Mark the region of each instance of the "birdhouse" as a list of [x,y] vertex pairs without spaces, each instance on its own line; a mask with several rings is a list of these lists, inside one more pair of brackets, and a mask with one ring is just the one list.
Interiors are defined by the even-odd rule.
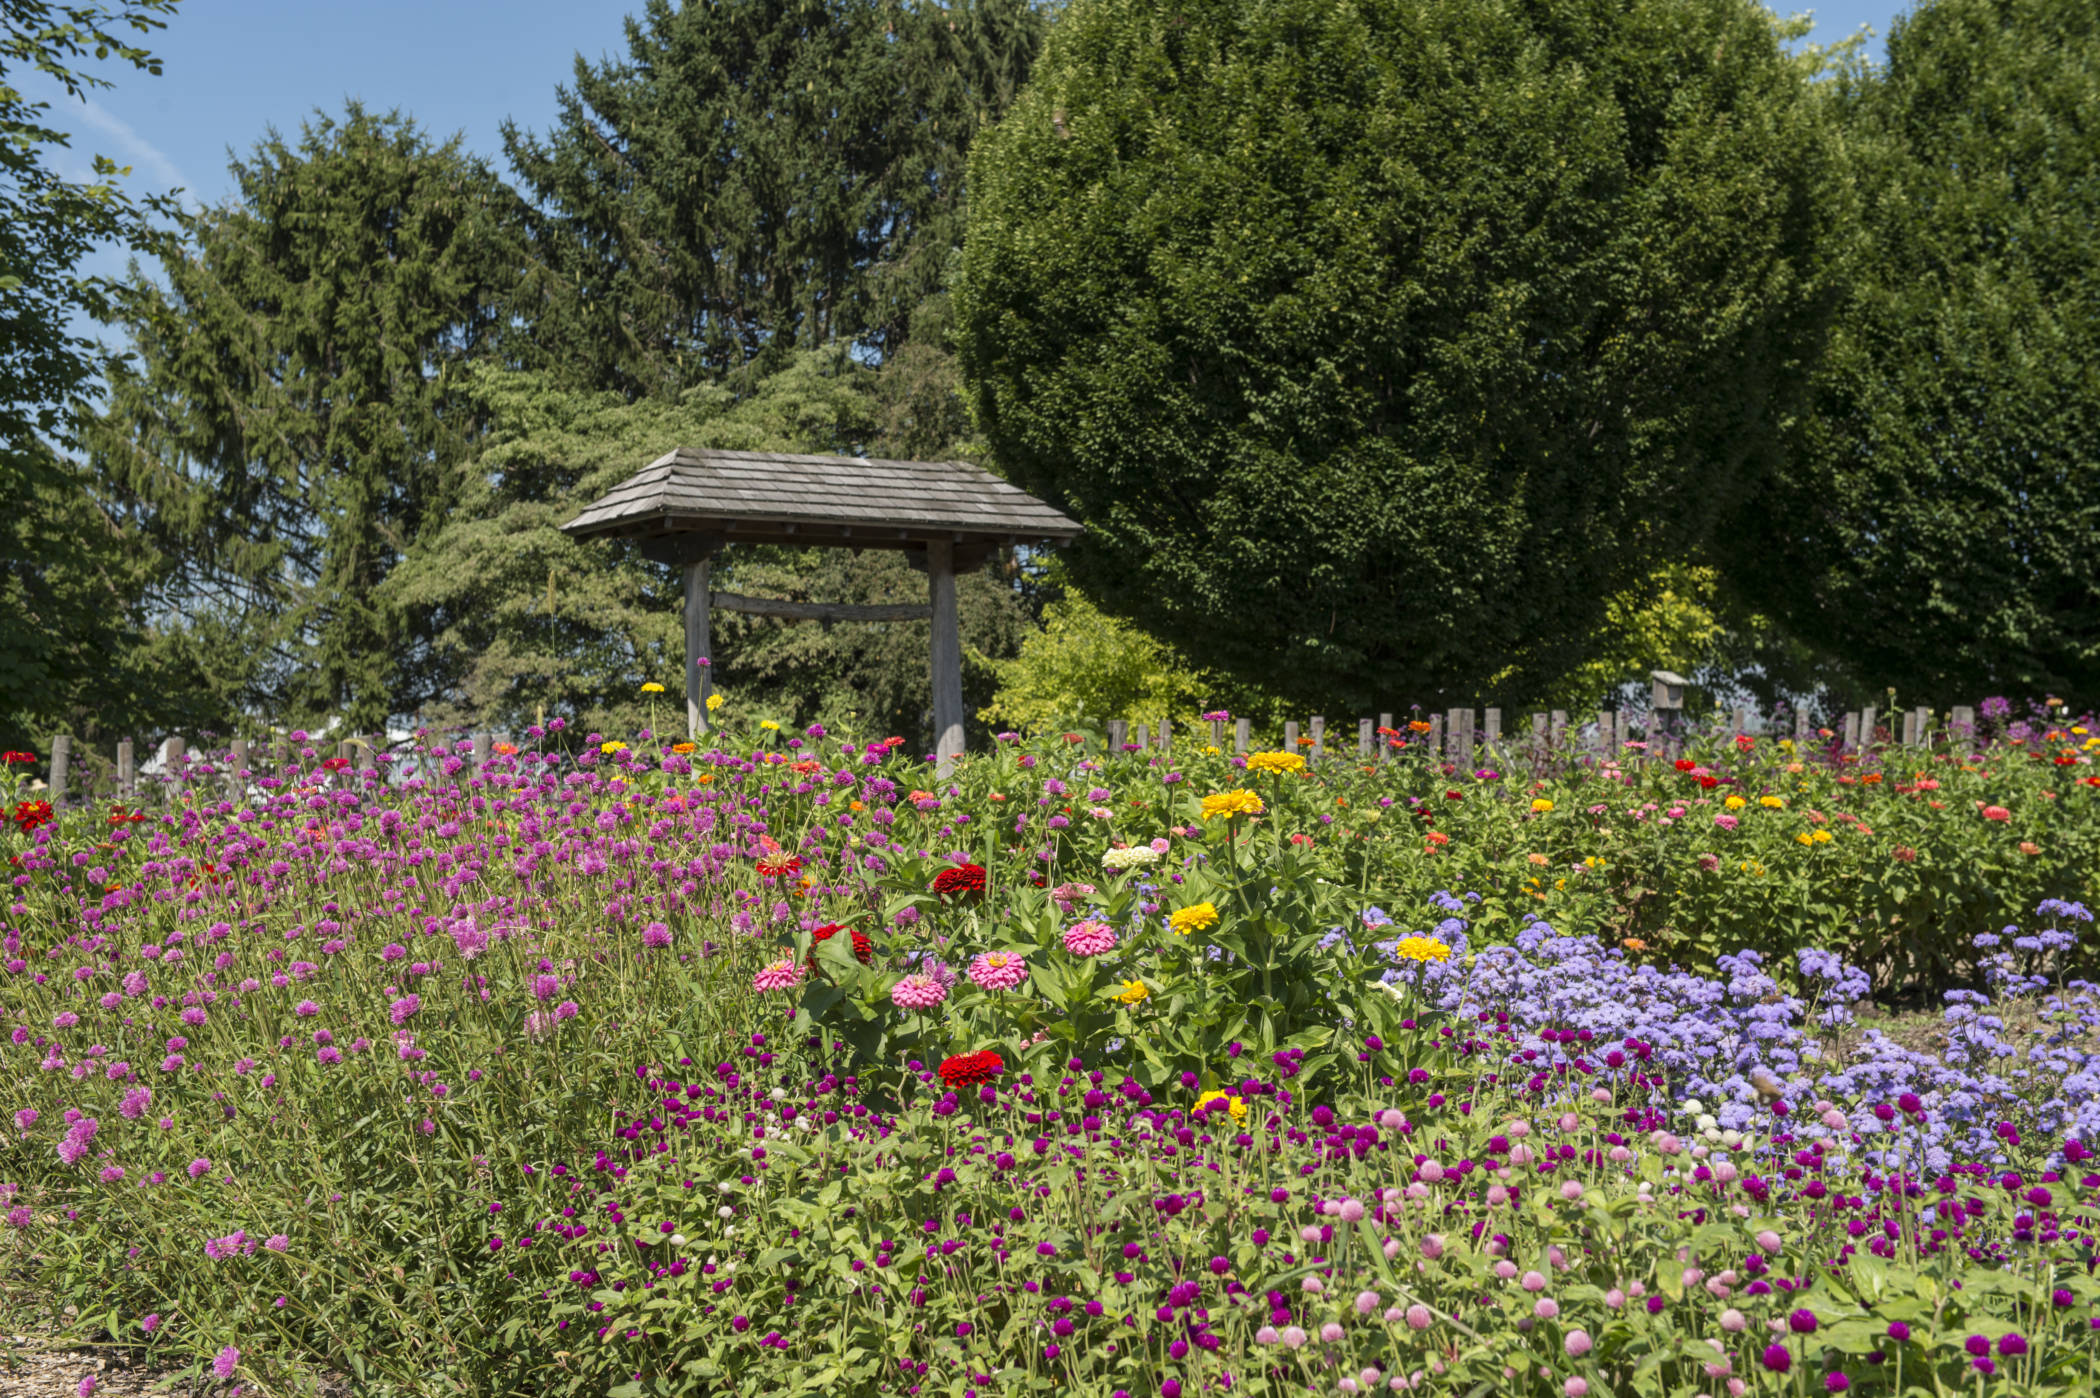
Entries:
[[1672,672],[1660,670],[1650,672],[1653,685],[1651,707],[1658,710],[1682,711],[1684,705],[1684,694],[1687,682],[1684,678]]

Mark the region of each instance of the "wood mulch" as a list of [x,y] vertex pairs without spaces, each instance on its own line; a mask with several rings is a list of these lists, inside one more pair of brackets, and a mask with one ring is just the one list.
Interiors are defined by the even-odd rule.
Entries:
[[92,1398],[163,1398],[195,1392],[190,1385],[165,1373],[134,1363],[131,1353],[111,1347],[73,1348],[53,1330],[36,1328],[0,1329],[0,1398],[78,1398],[83,1380],[93,1378]]

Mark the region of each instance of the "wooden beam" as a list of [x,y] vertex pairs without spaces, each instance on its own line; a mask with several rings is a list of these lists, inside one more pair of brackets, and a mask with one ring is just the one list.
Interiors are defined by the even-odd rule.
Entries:
[[683,678],[688,720],[688,740],[696,740],[708,731],[707,698],[711,691],[710,575],[711,558],[702,557],[685,565],[683,607],[685,654]]
[[964,749],[964,715],[954,543],[946,540],[929,541],[926,551],[932,625],[930,652],[935,751],[939,772],[945,776]]
[[935,610],[931,604],[886,604],[864,605],[798,602],[717,592],[712,594],[712,606],[726,611],[795,620],[890,622],[932,619]]

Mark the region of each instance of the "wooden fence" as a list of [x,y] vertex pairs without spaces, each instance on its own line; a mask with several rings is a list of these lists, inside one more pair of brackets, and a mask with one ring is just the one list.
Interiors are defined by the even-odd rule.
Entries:
[[[336,740],[331,759],[319,756],[320,746],[279,739],[258,747],[243,739],[192,754],[183,738],[168,738],[159,775],[142,777],[130,739],[117,743],[113,760],[77,753],[69,736],[52,738],[46,799],[60,807],[71,801],[137,802],[171,790],[238,800],[261,778],[284,776],[297,754],[302,776],[344,786],[382,778],[391,780],[467,764],[478,771],[496,751],[495,735],[482,733],[463,740],[433,739],[395,753],[380,735]],[[1675,761],[1695,735],[1730,737],[1752,732],[1753,715],[1745,708],[1717,721],[1687,723],[1681,710],[1658,705],[1638,720],[1626,710],[1600,710],[1593,718],[1560,711],[1532,713],[1516,733],[1504,733],[1502,709],[1455,708],[1396,723],[1392,712],[1357,719],[1353,755],[1359,761],[1389,760],[1400,752],[1423,752],[1455,769],[1490,763],[1536,770],[1616,756],[1624,762]],[[1791,735],[1796,742],[1853,751],[1880,746],[1928,747],[1971,740],[1976,731],[1975,708],[1957,705],[1943,713],[1924,707],[1883,715],[1871,707],[1845,714],[1829,728],[1812,728],[1805,710],[1794,713]],[[1177,739],[1172,723],[1112,720],[1106,725],[1110,751],[1170,751]],[[1324,716],[1313,716],[1303,725],[1294,720],[1283,724],[1282,745],[1316,764],[1336,755]],[[1255,745],[1251,722],[1231,719],[1230,750],[1244,755]],[[1208,746],[1226,750],[1227,720],[1206,721]]]

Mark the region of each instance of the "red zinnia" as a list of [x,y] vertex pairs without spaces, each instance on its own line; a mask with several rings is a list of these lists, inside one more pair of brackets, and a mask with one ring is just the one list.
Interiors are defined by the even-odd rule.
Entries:
[[[826,923],[810,930],[814,942],[828,941],[841,931],[848,931],[854,957],[863,964],[870,964],[872,957],[872,943],[868,935],[857,929],[847,929],[837,923]],[[814,956],[813,951],[808,963],[814,968]]]
[[322,768],[330,772],[340,772],[350,765],[349,759],[341,756],[336,756],[325,759],[320,764]]
[[790,855],[776,860],[760,860],[755,867],[761,876],[771,878],[792,876],[800,872],[803,864],[799,857]]
[[1692,759],[1677,759],[1674,765],[1676,770],[1680,772],[1689,772],[1695,769],[1698,764]]
[[940,1065],[938,1071],[943,1082],[954,1089],[992,1082],[1003,1070],[1005,1064],[999,1054],[991,1050],[982,1050],[946,1058]]
[[943,870],[933,879],[932,890],[938,895],[947,896],[980,895],[984,892],[986,884],[985,870],[977,864],[964,864],[959,866]]
[[17,803],[12,818],[23,832],[27,833],[53,820],[53,809],[49,801],[25,801]]
[[34,753],[10,750],[0,755],[0,764],[11,765],[19,763],[33,764],[38,760]]

